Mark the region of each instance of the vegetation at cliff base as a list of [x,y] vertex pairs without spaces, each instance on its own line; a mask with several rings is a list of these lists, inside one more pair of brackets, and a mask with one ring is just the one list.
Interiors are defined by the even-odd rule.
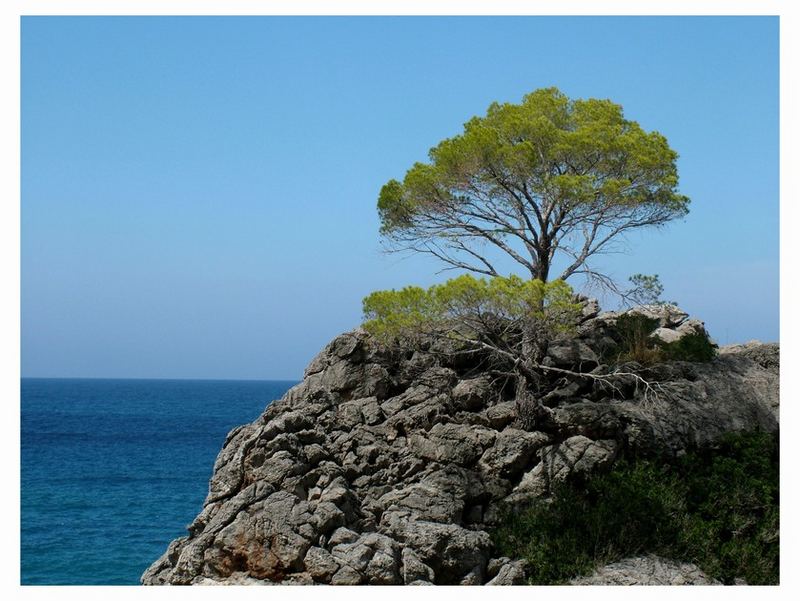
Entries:
[[528,560],[530,584],[557,584],[590,572],[596,567],[627,557],[648,553],[696,564],[710,576],[726,584],[742,579],[752,585],[779,583],[779,480],[777,435],[761,433],[727,435],[716,448],[691,453],[671,462],[644,460],[618,462],[610,472],[581,481],[572,481],[555,488],[552,502],[541,502],[519,513],[509,514],[503,526],[492,534],[500,554]]

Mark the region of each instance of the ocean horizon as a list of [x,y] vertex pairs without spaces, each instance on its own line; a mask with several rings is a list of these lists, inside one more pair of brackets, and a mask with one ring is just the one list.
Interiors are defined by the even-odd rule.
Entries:
[[216,457],[230,429],[255,420],[272,401],[279,398],[298,381],[268,380],[88,378],[25,378],[21,378],[21,585],[137,585],[142,572],[165,551],[172,539],[186,535],[186,527],[201,509]]

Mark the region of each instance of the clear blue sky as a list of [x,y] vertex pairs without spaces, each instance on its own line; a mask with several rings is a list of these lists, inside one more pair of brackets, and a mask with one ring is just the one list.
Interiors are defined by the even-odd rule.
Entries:
[[702,319],[719,343],[779,336],[778,18],[543,18],[55,18],[25,17],[22,24],[22,376],[152,377],[293,379],[331,337],[360,323],[360,299],[372,290],[443,280],[431,259],[386,257],[380,252],[375,201],[382,183],[403,173],[441,139],[460,133],[462,123],[495,100],[517,102],[532,89],[555,85],[571,97],[610,97],[647,130],[660,130],[680,154],[681,191],[693,199],[689,217],[662,230],[631,237],[631,254],[609,257],[600,264],[623,281],[633,272],[659,273],[668,297]]

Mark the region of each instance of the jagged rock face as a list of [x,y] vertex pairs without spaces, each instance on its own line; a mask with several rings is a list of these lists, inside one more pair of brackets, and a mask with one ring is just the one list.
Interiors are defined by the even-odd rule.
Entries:
[[589,576],[574,579],[570,584],[577,585],[720,585],[723,584],[708,576],[693,564],[678,562],[650,555],[651,556],[629,558],[601,567]]
[[[303,381],[270,406],[258,420],[231,431],[216,461],[204,508],[189,527],[189,536],[175,540],[142,577],[143,584],[516,584],[524,581],[524,563],[495,557],[488,529],[506,512],[547,494],[553,482],[608,468],[622,451],[679,454],[682,450],[711,442],[726,432],[756,429],[775,431],[778,426],[778,345],[733,349],[707,364],[672,363],[653,370],[659,385],[647,398],[633,384],[613,390],[593,382],[556,381],[547,393],[552,415],[539,431],[524,431],[516,418],[512,384],[482,372],[480,357],[458,362],[434,351],[388,352],[360,330],[338,336],[309,364]],[[614,315],[588,312],[574,345],[560,345],[551,360],[559,364],[597,362]],[[664,318],[664,328],[681,327],[686,318],[674,311]]]
[[[609,327],[613,328],[617,318],[625,313],[632,315],[639,315],[649,319],[655,320],[657,327],[651,336],[667,343],[675,342],[687,335],[695,333],[700,334],[707,334],[704,323],[698,319],[690,318],[688,314],[675,305],[669,304],[658,304],[654,305],[641,305],[633,308],[623,313],[615,312],[607,312],[596,315],[594,319],[587,320],[589,331],[594,330],[596,335],[602,335],[608,332]],[[609,346],[609,344],[599,344],[601,348]],[[594,346],[598,346],[598,341],[595,337]]]

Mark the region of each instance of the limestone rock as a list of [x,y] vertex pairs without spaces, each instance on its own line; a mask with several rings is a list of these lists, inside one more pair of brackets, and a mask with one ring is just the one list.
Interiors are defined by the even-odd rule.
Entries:
[[483,571],[482,566],[477,565],[460,580],[459,585],[465,586],[470,586],[479,585],[483,583]]
[[517,418],[516,405],[514,401],[502,402],[490,407],[486,411],[486,416],[491,427],[498,430],[501,430]]
[[456,524],[444,524],[418,520],[408,511],[388,511],[382,515],[381,528],[405,546],[412,548],[422,561],[433,569],[436,576],[436,584],[457,584],[478,565],[482,570],[487,561],[487,555],[492,545],[490,537],[486,532],[468,530]]
[[581,382],[572,381],[563,386],[560,386],[549,392],[541,399],[543,404],[549,407],[557,405],[565,401],[576,398],[580,392],[584,387]]
[[690,316],[674,304],[657,304],[655,305],[643,305],[635,307],[629,310],[628,313],[642,315],[648,318],[657,320],[659,327],[666,328],[675,328],[681,325]]
[[682,333],[676,330],[662,327],[659,327],[653,332],[652,337],[657,338],[662,341],[666,343],[672,343],[677,341],[682,337]]
[[663,343],[672,343],[676,342],[687,335],[694,334],[707,335],[703,321],[695,319],[687,319],[676,326],[670,327],[659,327],[653,332],[652,337],[660,339]]
[[469,465],[475,462],[494,441],[496,434],[492,429],[476,426],[449,423],[445,424],[438,423],[429,432],[409,436],[409,444],[412,450],[416,455],[425,459],[462,465]]
[[541,461],[529,472],[523,476],[519,485],[514,489],[514,493],[525,493],[541,496],[548,492],[553,483],[564,481],[573,474],[583,474],[599,470],[610,465],[616,455],[618,448],[617,442],[612,440],[592,440],[584,436],[574,436],[561,443],[544,448],[541,452]]
[[525,562],[521,560],[512,562],[508,562],[500,568],[496,576],[486,583],[488,585],[519,585],[525,583]]
[[489,377],[480,377],[467,380],[461,380],[453,389],[452,394],[455,405],[459,409],[471,411],[479,410],[484,407],[492,394],[491,383]]
[[360,424],[374,425],[384,420],[384,415],[376,397],[372,396],[343,403],[338,406],[337,413],[337,418],[338,422],[347,428],[352,428]]
[[552,365],[562,367],[580,367],[586,372],[599,364],[599,360],[595,352],[585,343],[577,339],[570,339],[555,342],[550,344],[547,349],[547,355]]
[[[524,582],[524,563],[497,557],[487,530],[505,511],[548,493],[552,483],[579,474],[587,476],[611,466],[622,448],[651,455],[678,455],[686,449],[711,444],[727,432],[758,429],[772,433],[778,429],[779,346],[754,343],[721,348],[719,357],[705,364],[674,363],[649,367],[648,375],[659,385],[646,392],[634,381],[618,381],[616,392],[589,380],[545,374],[542,401],[549,409],[535,432],[520,428],[511,382],[498,374],[484,356],[443,354],[454,341],[438,342],[409,351],[380,347],[361,329],[336,337],[308,366],[304,380],[270,405],[256,421],[230,431],[216,460],[204,505],[184,536],[173,541],[141,577],[144,584],[515,584]],[[587,370],[596,365],[602,344],[613,344],[615,313],[596,314],[596,307],[588,303],[575,337],[550,344],[550,363]],[[667,331],[685,334],[704,326],[675,307],[646,308]],[[665,567],[651,567],[640,579],[677,581]],[[598,366],[595,374],[608,373],[608,366]]]
[[551,436],[541,432],[529,432],[514,428],[507,428],[498,434],[494,445],[485,451],[480,460],[479,467],[482,472],[489,474],[494,474],[507,478],[515,476],[522,471],[537,451],[551,441]]
[[384,535],[372,532],[364,534],[354,541],[349,543],[341,543],[332,547],[330,554],[336,562],[351,569],[346,571],[342,576],[354,577],[353,572],[359,575],[361,581],[370,584],[400,584],[400,547],[396,541]]
[[599,303],[597,299],[589,298],[582,299],[581,316],[581,320],[584,321],[597,317],[600,312],[600,307]]
[[342,544],[354,543],[360,536],[355,532],[343,527],[336,529],[331,536],[328,542],[331,547]]
[[316,530],[320,533],[325,534],[330,532],[337,527],[343,526],[346,521],[346,514],[333,503],[329,501],[324,501],[316,505],[314,512]]
[[388,510],[406,510],[415,514],[421,519],[444,523],[455,522],[459,520],[464,509],[464,501],[450,489],[430,481],[423,481],[401,488],[392,491],[382,496],[377,502],[381,512]]
[[326,583],[330,582],[332,576],[340,569],[341,565],[327,550],[319,547],[311,547],[307,552],[304,561],[305,568],[315,581]]
[[231,523],[217,533],[213,541],[204,549],[203,563],[213,559],[219,573],[228,575],[240,567],[244,567],[254,577],[276,580],[283,580],[289,573],[302,571],[304,557],[317,535],[313,525],[313,517],[308,503],[285,491],[277,491],[264,500],[253,504],[244,511],[240,511]]
[[343,565],[331,579],[330,584],[337,585],[349,586],[362,584],[364,581],[364,576],[359,572],[353,568],[347,565]]
[[745,357],[753,361],[762,367],[777,372],[780,362],[779,356],[780,352],[778,343],[761,343],[758,341],[751,341],[744,344],[737,344],[724,346],[719,349],[720,355],[735,355],[741,357]]
[[274,582],[251,577],[247,572],[234,572],[229,577],[224,580],[217,580],[202,576],[195,578],[190,584],[200,586],[262,586],[275,584]]
[[435,578],[435,573],[429,566],[425,565],[416,553],[409,547],[404,547],[402,551],[402,555],[403,583],[408,584],[421,582],[432,583]]
[[570,584],[577,585],[720,585],[720,582],[707,576],[696,565],[689,563],[682,563],[650,555],[650,556],[629,558],[607,565],[596,570],[592,575],[571,580]]

